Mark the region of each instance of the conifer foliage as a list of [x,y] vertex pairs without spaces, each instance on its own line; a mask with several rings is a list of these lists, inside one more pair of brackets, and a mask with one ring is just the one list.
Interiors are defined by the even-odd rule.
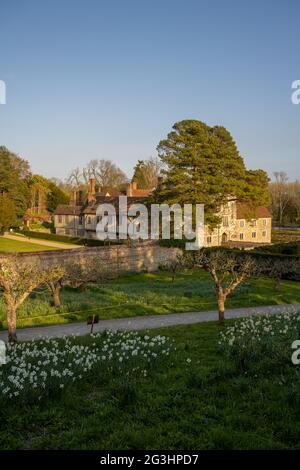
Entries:
[[201,203],[205,205],[205,214],[206,222],[213,226],[219,222],[217,214],[222,204],[230,200],[236,200],[249,203],[253,208],[268,203],[268,176],[263,170],[247,171],[242,157],[239,153],[237,146],[228,130],[220,126],[211,127],[201,121],[193,120],[185,120],[175,124],[165,140],[161,141],[158,146],[158,153],[164,165],[163,172],[165,176],[164,184],[157,192],[158,199],[169,204],[178,203]]

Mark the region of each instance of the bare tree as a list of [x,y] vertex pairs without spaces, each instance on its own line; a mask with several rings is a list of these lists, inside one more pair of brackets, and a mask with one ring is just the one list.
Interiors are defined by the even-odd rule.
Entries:
[[98,161],[99,162],[97,159],[93,159],[87,164],[85,168],[83,168],[82,172],[85,183],[86,184],[87,184],[90,178],[95,178],[97,182]]
[[261,270],[263,274],[269,277],[274,280],[274,290],[279,291],[281,284],[282,279],[289,276],[297,275],[300,271],[300,262],[298,258],[294,257],[286,258],[276,257],[271,257],[261,261],[263,261]]
[[83,183],[82,176],[82,171],[78,167],[74,169],[73,169],[67,179],[67,184],[71,184],[72,186],[73,187],[77,189],[77,188],[81,187]]
[[30,261],[23,261],[18,256],[2,259],[0,262],[0,285],[3,291],[3,295],[8,327],[8,336],[9,342],[16,342],[17,340],[16,328],[17,316],[17,310],[23,303],[34,289],[50,280],[54,281],[62,276],[62,268],[57,266],[43,268],[39,263]]
[[82,261],[73,260],[64,264],[64,268],[61,272],[61,277],[49,278],[46,282],[47,287],[52,296],[53,304],[58,309],[61,305],[61,291],[63,287],[68,286],[74,288],[85,286],[88,283],[95,283],[100,282],[105,279],[105,272],[102,264],[100,260],[96,258],[92,258]]
[[228,296],[232,294],[236,288],[248,278],[257,274],[258,270],[257,264],[254,259],[249,256],[240,255],[222,250],[203,250],[187,255],[187,263],[193,267],[202,267],[208,272],[209,272],[214,283],[219,313],[219,322],[224,323],[225,304]]
[[161,265],[161,269],[164,271],[171,272],[172,274],[172,282],[176,281],[175,280],[176,275],[178,272],[186,267],[186,259],[184,255],[179,255],[174,258],[166,261],[166,262]]
[[289,183],[291,203],[295,210],[298,220],[300,217],[300,182],[298,181],[294,181],[296,182]]
[[101,188],[108,187],[118,188],[124,184],[128,181],[126,174],[116,165],[110,160],[102,159],[98,160],[93,158],[87,165],[82,172],[86,184],[90,178],[95,178],[98,186]]
[[285,172],[281,171],[282,172],[274,172],[275,182],[270,184],[270,191],[272,203],[273,212],[275,215],[281,227],[283,219],[286,208],[290,200],[290,194],[289,189],[287,184],[288,182],[288,177]]
[[139,188],[146,189],[152,189],[157,188],[159,176],[160,176],[162,168],[162,162],[157,158],[152,157],[147,160],[139,160],[134,169],[134,174],[132,180],[136,182]]

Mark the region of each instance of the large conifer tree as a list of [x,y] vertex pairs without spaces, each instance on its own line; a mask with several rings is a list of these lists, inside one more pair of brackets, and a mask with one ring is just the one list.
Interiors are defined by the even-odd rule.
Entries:
[[260,205],[268,203],[268,176],[263,170],[247,171],[243,160],[231,135],[224,127],[218,126],[211,127],[202,122],[195,120],[185,120],[174,124],[173,131],[168,134],[167,139],[161,141],[158,146],[158,153],[165,167],[165,178],[163,186],[157,192],[158,200],[171,204],[176,203],[203,203],[205,207],[205,221],[212,226],[218,224],[219,220],[216,215],[222,204],[231,199],[249,203],[254,208]]

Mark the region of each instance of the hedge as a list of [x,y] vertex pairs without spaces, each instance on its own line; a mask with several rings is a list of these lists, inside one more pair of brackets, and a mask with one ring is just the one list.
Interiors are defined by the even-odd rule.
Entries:
[[254,250],[255,252],[266,253],[270,254],[269,253],[281,255],[285,255],[300,256],[300,241],[294,241],[290,242],[284,243],[279,243],[272,245],[267,245],[255,248]]
[[300,231],[283,230],[279,230],[273,229],[272,232],[272,241],[275,243],[282,243],[286,242],[299,241],[300,239]]
[[110,244],[118,244],[122,243],[118,241],[113,241],[109,240],[105,241],[90,239],[81,237],[77,237],[47,233],[31,231],[27,230],[17,231],[15,233],[19,233],[29,238],[33,238],[52,241],[57,242],[69,244],[73,244],[83,246],[93,247],[100,246],[106,246]]

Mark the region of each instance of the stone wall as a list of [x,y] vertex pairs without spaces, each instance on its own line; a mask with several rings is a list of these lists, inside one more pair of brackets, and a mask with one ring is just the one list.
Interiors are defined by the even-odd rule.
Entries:
[[[97,258],[103,266],[103,272],[113,276],[123,273],[130,272],[139,272],[145,270],[149,272],[155,271],[165,262],[175,258],[181,251],[176,248],[168,248],[150,245],[131,247],[121,245],[106,247],[94,247],[63,250],[43,251],[39,252],[21,253],[17,255],[20,261],[33,261],[37,260],[44,264],[61,264],[66,263],[71,260],[78,261],[84,263],[90,258]],[[0,263],[2,258],[14,256],[13,254],[0,253]]]

